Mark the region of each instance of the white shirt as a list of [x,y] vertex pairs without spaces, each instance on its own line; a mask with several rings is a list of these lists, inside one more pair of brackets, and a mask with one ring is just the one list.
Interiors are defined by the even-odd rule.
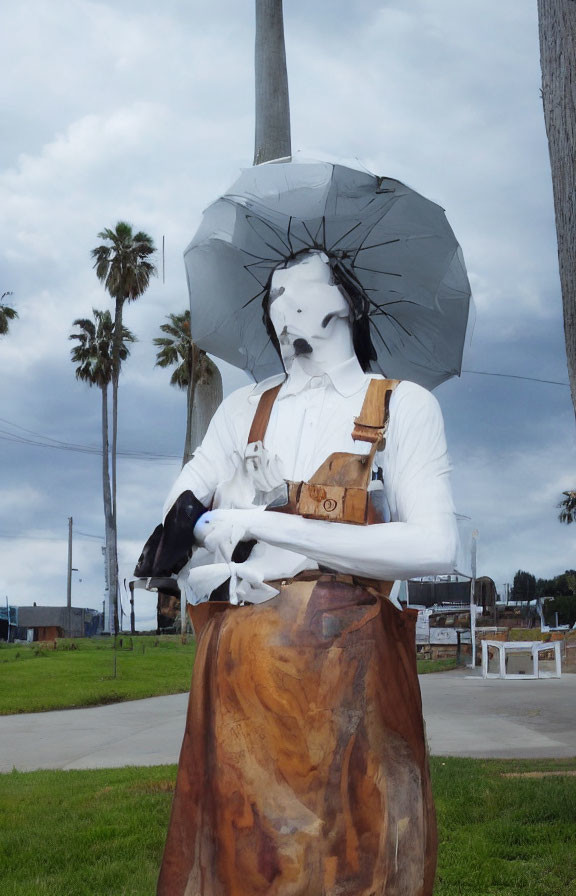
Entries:
[[[433,394],[412,382],[402,381],[391,397],[389,422],[385,450],[376,454],[374,467],[380,467],[390,524],[362,527],[306,520],[313,536],[318,526],[330,526],[330,544],[326,547],[326,529],[321,530],[315,560],[336,569],[394,579],[453,572],[457,547],[457,533],[450,483],[450,469],[441,410]],[[308,377],[297,364],[283,384],[274,404],[264,442],[266,450],[279,459],[283,478],[297,481],[309,479],[329,454],[338,451],[369,453],[370,444],[351,439],[354,418],[359,415],[372,374],[365,374],[354,357],[320,377]],[[232,479],[243,463],[251,424],[261,393],[285,380],[282,375],[240,389],[228,396],[217,410],[202,443],[179,476],[169,494],[164,510],[166,514],[180,493],[188,489],[208,508],[219,485]],[[350,530],[362,528],[364,545],[362,560],[346,556],[346,545],[361,535]],[[282,548],[290,547],[285,543],[275,542]]]

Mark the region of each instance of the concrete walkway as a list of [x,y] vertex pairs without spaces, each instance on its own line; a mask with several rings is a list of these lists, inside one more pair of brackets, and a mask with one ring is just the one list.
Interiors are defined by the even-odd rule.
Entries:
[[[486,680],[461,671],[426,675],[420,678],[429,745],[433,754],[485,758],[559,758],[576,756],[576,675],[568,674],[559,679],[515,681]],[[185,722],[187,695],[181,694],[93,708],[0,717],[0,771],[44,769],[83,769],[173,763],[177,761]]]

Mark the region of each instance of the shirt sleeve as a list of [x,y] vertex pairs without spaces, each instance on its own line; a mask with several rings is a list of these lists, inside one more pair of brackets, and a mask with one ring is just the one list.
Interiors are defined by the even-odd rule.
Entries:
[[242,440],[247,432],[255,409],[248,403],[248,396],[254,386],[248,386],[234,392],[223,401],[213,416],[205,436],[200,446],[196,449],[192,458],[182,469],[171,489],[164,504],[163,519],[183,492],[190,491],[204,506],[209,507],[218,484],[230,478],[233,474],[244,447]]
[[448,454],[441,410],[437,400],[430,392],[412,382],[402,382],[397,388],[391,400],[389,428],[383,460],[383,478],[392,521],[422,524],[443,514],[455,515],[450,482],[451,465]]

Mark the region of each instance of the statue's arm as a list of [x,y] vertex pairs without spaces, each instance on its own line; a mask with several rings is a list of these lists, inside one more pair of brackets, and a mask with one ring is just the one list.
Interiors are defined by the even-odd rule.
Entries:
[[[145,544],[135,569],[135,575],[140,577],[167,576],[180,571],[190,558],[195,543],[194,528],[197,521],[210,506],[214,492],[219,482],[227,479],[232,473],[235,442],[234,422],[231,418],[231,401],[235,399],[234,394],[224,401],[216,411],[202,443],[195,452],[191,460],[184,466],[171,489],[164,505],[163,522],[157,526]],[[246,390],[238,390],[236,401],[243,399],[239,394]]]
[[367,526],[315,520],[269,511],[216,511],[201,518],[196,527],[199,539],[218,540],[218,524],[224,529],[235,518],[235,525],[242,523],[246,536],[304,554],[318,563],[338,571],[383,579],[401,579],[417,576],[454,572],[458,539],[449,478],[450,467],[447,454],[442,415],[436,399],[424,389],[408,383],[399,386],[391,404],[387,445],[383,458],[384,486],[391,509],[392,522]]

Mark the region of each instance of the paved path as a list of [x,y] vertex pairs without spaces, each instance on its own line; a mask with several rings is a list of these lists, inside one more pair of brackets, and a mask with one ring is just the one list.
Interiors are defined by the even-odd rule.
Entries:
[[[476,757],[556,758],[576,756],[576,675],[568,674],[559,679],[516,681],[484,680],[463,672],[428,674],[420,678],[429,745],[433,754]],[[177,762],[183,731],[188,696],[180,694],[94,708],[0,717],[0,772],[43,768],[64,769],[98,768],[171,763]]]
[[479,676],[473,678],[470,673],[453,672],[429,674],[420,678],[428,740],[432,754],[482,758],[557,758],[576,757],[576,674],[566,674],[561,679],[518,680],[483,679]]

